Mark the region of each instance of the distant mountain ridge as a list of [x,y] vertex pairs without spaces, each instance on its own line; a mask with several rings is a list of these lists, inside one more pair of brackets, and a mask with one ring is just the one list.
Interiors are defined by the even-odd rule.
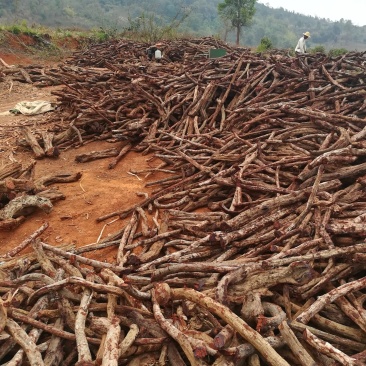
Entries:
[[[127,28],[130,20],[152,11],[164,19],[172,19],[182,8],[191,10],[190,14],[179,30],[186,35],[199,36],[214,35],[224,39],[225,29],[217,14],[217,4],[223,0],[154,0],[152,5],[151,0],[141,0],[137,2],[133,0],[0,0],[0,24],[9,24],[17,22],[23,22],[61,28],[93,28],[100,27],[121,30]],[[353,25],[351,21],[345,20],[334,22],[324,19],[304,15],[282,9],[275,9],[257,2],[256,7],[257,11],[251,26],[243,29],[241,41],[241,46],[257,47],[263,37],[268,37],[275,48],[293,48],[301,34],[305,31],[309,31],[313,35],[308,43],[308,47],[322,46],[326,49],[339,48],[362,51],[366,49],[366,26],[361,27]],[[234,42],[233,32],[229,32],[226,38],[227,42]]]

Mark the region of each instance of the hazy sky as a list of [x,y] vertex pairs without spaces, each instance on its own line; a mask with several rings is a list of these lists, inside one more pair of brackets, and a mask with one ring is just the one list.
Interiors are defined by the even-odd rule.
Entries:
[[366,0],[291,0],[258,0],[258,2],[269,6],[275,8],[281,7],[285,9],[306,15],[316,16],[334,21],[340,20],[342,18],[345,20],[351,20],[353,24],[361,26],[366,25]]

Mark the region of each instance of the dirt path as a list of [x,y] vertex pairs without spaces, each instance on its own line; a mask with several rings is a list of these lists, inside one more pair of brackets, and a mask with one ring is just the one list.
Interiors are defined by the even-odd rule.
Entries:
[[[35,170],[35,178],[51,174],[82,172],[82,178],[79,182],[61,184],[57,185],[62,193],[66,196],[65,200],[56,202],[53,211],[49,214],[37,212],[27,218],[26,222],[12,232],[0,232],[0,255],[4,254],[19,244],[27,238],[45,222],[49,222],[49,227],[42,236],[42,240],[50,244],[57,245],[74,243],[77,247],[92,243],[120,230],[123,226],[123,221],[112,219],[100,223],[96,223],[96,218],[114,211],[128,208],[136,203],[141,202],[144,198],[136,196],[136,192],[150,192],[144,186],[145,182],[143,176],[139,177],[129,174],[129,170],[139,170],[158,165],[158,161],[149,163],[150,157],[131,152],[112,170],[107,169],[110,159],[104,159],[86,163],[75,163],[75,156],[90,151],[107,149],[112,147],[110,143],[104,141],[91,143],[76,149],[62,151],[58,160],[48,159],[37,160]],[[17,142],[20,137],[20,126],[26,125],[46,128],[55,117],[57,122],[57,111],[35,116],[11,115],[0,115],[0,162],[1,166],[13,161],[21,162],[25,166],[33,160],[33,153],[20,147]],[[14,107],[17,102],[26,100],[30,101],[39,99],[53,101],[57,100],[52,94],[53,87],[40,89],[28,84],[13,82],[8,79],[0,83],[0,113],[5,112]],[[112,259],[114,250],[98,252],[98,256],[104,255],[106,259]],[[112,146],[119,148],[119,142]],[[153,175],[150,180],[158,179]]]

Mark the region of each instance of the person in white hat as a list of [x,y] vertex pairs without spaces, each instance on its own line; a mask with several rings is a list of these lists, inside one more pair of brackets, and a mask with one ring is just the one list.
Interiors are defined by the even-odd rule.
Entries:
[[295,51],[296,54],[302,54],[306,53],[306,39],[310,38],[310,34],[307,30],[307,32],[303,33],[303,35],[299,40],[296,46]]

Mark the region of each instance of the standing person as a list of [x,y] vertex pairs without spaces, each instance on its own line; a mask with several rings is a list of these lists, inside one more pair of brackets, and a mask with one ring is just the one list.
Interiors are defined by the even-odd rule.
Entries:
[[307,32],[303,33],[303,35],[299,40],[296,46],[295,51],[295,52],[297,55],[306,53],[306,39],[310,38],[310,34],[307,30]]

